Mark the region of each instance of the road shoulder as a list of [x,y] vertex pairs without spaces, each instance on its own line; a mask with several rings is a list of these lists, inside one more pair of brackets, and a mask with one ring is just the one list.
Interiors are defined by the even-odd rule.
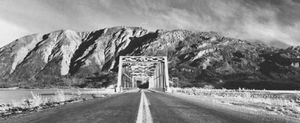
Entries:
[[271,120],[284,122],[291,123],[298,123],[299,121],[300,120],[292,117],[287,117],[273,113],[274,112],[268,112],[264,110],[248,108],[246,107],[234,105],[223,103],[221,103],[217,100],[212,97],[205,97],[192,95],[188,95],[179,93],[161,93],[171,96],[176,97],[181,99],[186,100],[194,104],[204,106],[208,108],[220,111],[220,112],[229,113],[243,117],[246,117],[251,119],[255,119],[256,117],[260,117],[265,119],[269,119]]

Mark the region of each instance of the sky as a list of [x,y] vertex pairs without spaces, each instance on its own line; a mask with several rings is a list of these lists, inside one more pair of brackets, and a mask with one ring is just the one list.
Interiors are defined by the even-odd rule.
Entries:
[[0,0],[0,47],[5,45],[20,37],[31,34],[38,33],[46,33],[62,29],[71,29],[77,31],[89,31],[116,26],[136,26],[151,30],[162,29],[168,30],[177,29],[184,29],[196,31],[215,31],[231,37],[254,41],[262,41],[278,47],[283,47],[289,45],[300,45],[300,0]]

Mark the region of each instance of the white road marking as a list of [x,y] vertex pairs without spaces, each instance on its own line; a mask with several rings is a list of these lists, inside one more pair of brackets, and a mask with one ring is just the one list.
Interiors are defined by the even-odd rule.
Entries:
[[149,103],[143,90],[141,90],[141,98],[139,107],[138,114],[137,118],[136,123],[153,123],[153,122],[151,114],[149,107]]
[[141,95],[139,108],[137,118],[136,123],[142,123],[143,119],[143,99],[144,101],[143,97],[143,93],[142,95],[143,92],[142,91],[144,90],[141,90]]

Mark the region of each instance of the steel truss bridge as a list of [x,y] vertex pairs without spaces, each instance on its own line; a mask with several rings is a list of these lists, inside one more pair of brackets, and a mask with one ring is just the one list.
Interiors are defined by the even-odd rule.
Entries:
[[140,87],[147,88],[162,91],[167,91],[169,87],[169,83],[168,64],[167,57],[165,56],[120,56],[119,61],[118,75],[117,90],[119,92],[123,92],[121,91],[136,88],[142,88]]

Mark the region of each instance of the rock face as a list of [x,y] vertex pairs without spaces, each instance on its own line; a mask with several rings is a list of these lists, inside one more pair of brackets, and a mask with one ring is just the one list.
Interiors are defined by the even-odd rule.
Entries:
[[0,82],[2,86],[41,87],[70,86],[78,86],[82,87],[89,86],[96,87],[107,86],[115,82],[115,77],[117,70],[118,60],[119,56],[128,55],[168,56],[170,76],[180,79],[176,84],[179,86],[203,86],[210,85],[219,88],[236,88],[240,87],[251,88],[282,89],[300,89],[300,47],[290,47],[286,49],[280,49],[268,46],[261,43],[255,43],[226,37],[214,32],[195,32],[183,30],[163,31],[150,32],[142,28],[136,27],[114,27],[88,32],[77,32],[70,30],[61,30],[42,35],[40,34],[29,35],[16,40],[0,49]]

